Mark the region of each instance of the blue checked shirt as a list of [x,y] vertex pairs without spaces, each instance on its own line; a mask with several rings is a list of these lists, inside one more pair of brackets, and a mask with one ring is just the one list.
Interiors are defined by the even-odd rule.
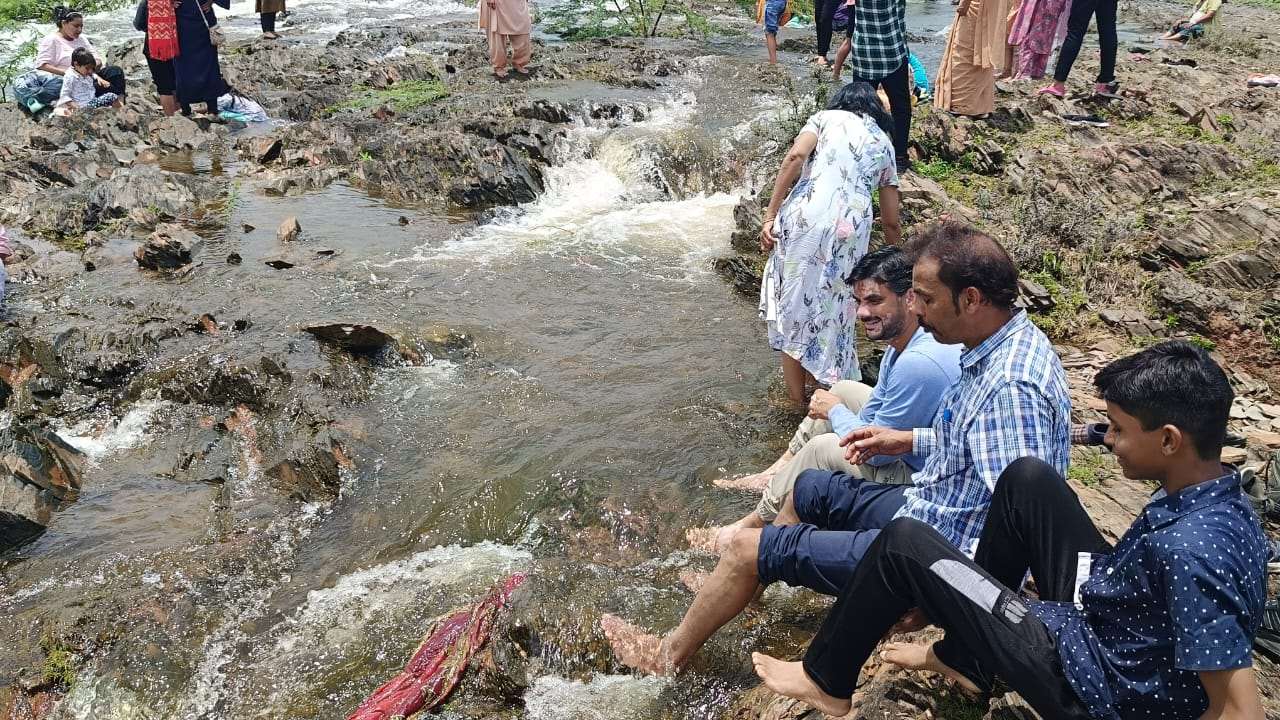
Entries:
[[996,482],[1005,468],[1016,459],[1029,456],[1040,458],[1065,476],[1069,459],[1071,409],[1064,370],[1047,337],[1032,324],[1024,311],[1018,311],[1002,328],[978,346],[964,351],[960,357],[961,378],[946,391],[932,427],[914,429],[913,453],[926,457],[925,466],[912,477],[914,486],[905,492],[905,503],[895,517],[912,517],[933,527],[958,548],[971,556],[983,527]]
[[909,56],[906,41],[905,0],[859,0],[854,6],[852,22],[854,23],[851,44],[850,62],[856,78],[869,81],[874,83],[890,75],[903,66]]

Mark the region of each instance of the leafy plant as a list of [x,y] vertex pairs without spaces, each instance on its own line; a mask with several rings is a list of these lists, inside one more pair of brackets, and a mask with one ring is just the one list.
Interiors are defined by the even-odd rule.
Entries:
[[439,79],[404,81],[383,89],[370,88],[366,86],[358,86],[356,95],[347,101],[327,108],[326,113],[331,114],[348,110],[363,111],[389,104],[396,112],[407,112],[439,100],[450,95],[447,88]]

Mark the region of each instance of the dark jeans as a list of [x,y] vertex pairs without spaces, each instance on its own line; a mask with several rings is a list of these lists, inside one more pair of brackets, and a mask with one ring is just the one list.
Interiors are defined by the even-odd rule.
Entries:
[[1068,21],[1068,32],[1057,61],[1054,77],[1057,82],[1065,82],[1078,55],[1091,20],[1096,14],[1101,55],[1101,68],[1096,83],[1112,83],[1115,79],[1115,70],[1118,42],[1116,22],[1118,0],[1073,0]]
[[273,12],[268,13],[260,13],[260,21],[262,32],[274,32],[277,13]]
[[844,473],[811,469],[799,474],[792,493],[795,510],[800,522],[793,525],[769,525],[762,529],[757,554],[757,575],[764,586],[780,580],[792,586],[801,586],[829,595],[837,595],[845,585],[880,530],[888,524],[904,503],[906,485],[886,485]]
[[95,84],[96,92],[96,96],[101,96],[107,93],[112,93],[120,98],[124,98],[126,94],[126,79],[124,71],[120,68],[116,66],[107,66],[99,69],[96,74],[109,83],[108,87],[104,88]]
[[851,698],[861,668],[890,627],[911,608],[920,608],[932,622],[947,631],[946,638],[934,647],[939,659],[969,676],[974,669],[1001,678],[1047,720],[1086,720],[1090,716],[1066,678],[1054,638],[1015,591],[1030,568],[1044,599],[1072,599],[1078,552],[1107,551],[1107,546],[1060,475],[1039,460],[1023,459],[1009,465],[998,482],[978,554],[1006,577],[1007,583],[963,555],[930,526],[912,519],[896,519],[879,534],[827,617],[802,661],[807,675],[830,696]]
[[826,57],[829,51],[833,32],[833,20],[836,10],[845,0],[814,0],[814,8],[817,37],[817,55]]
[[[898,170],[903,171],[909,166],[908,150],[909,138],[912,119],[912,102],[909,79],[909,63],[905,58],[902,65],[888,76],[875,80],[854,76],[853,81],[861,81],[883,87],[888,98],[894,123],[893,142]],[[1077,0],[1083,2],[1088,0]]]

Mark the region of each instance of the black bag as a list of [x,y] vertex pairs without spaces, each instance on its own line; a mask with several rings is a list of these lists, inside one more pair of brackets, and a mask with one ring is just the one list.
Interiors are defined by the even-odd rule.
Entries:
[[136,30],[143,32],[147,32],[148,14],[148,9],[147,0],[140,0],[136,10],[133,25]]

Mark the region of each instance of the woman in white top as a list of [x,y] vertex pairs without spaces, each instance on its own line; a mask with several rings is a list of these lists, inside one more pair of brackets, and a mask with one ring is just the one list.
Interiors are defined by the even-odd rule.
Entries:
[[[59,6],[54,9],[56,31],[40,40],[34,64],[40,87],[37,99],[46,106],[57,100],[61,92],[61,80],[68,72],[72,72],[72,53],[82,48],[96,55],[94,48],[87,38],[83,36],[84,18],[81,12]],[[125,94],[125,75],[118,66],[102,66],[99,57],[99,68],[95,75],[96,94],[113,93],[122,99]]]
[[763,273],[760,312],[767,325],[770,347],[783,353],[783,370],[790,402],[799,411],[807,406],[807,385],[830,386],[842,379],[860,379],[856,350],[855,309],[848,274],[868,249],[874,216],[874,196],[878,189],[880,218],[886,244],[898,244],[900,237],[896,165],[891,135],[894,126],[870,84],[856,80],[833,93],[826,110],[814,114],[798,135],[780,168],[762,227],[762,250],[772,251]]

